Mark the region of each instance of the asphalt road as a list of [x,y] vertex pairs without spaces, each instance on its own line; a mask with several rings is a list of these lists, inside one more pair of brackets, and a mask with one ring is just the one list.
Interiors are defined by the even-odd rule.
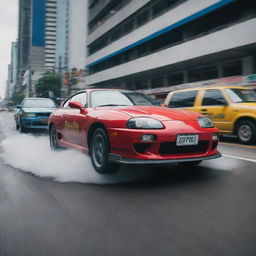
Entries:
[[[76,255],[129,256],[134,255],[171,256],[176,255],[203,256],[207,255],[256,256],[256,148],[238,145],[234,141],[224,140],[219,149],[225,156],[220,159],[206,162],[201,166],[194,169],[184,169],[175,165],[158,168],[146,167],[151,171],[150,175],[143,179],[135,182],[106,185],[79,183],[57,183],[50,178],[41,178],[5,164],[4,159],[0,157],[0,256],[33,255]],[[16,133],[12,125],[11,115],[0,113],[0,141],[12,136]],[[136,173],[140,169],[126,167],[124,171]]]

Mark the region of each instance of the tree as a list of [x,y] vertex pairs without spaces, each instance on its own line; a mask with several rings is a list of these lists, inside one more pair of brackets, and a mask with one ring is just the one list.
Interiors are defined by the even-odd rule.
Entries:
[[15,92],[12,97],[11,99],[14,105],[17,105],[21,103],[25,97],[26,96],[21,93],[19,93]]
[[54,94],[54,98],[56,98],[60,96],[61,84],[61,76],[58,74],[54,72],[46,72],[43,77],[40,78],[35,86],[35,88],[37,96],[42,97],[51,97],[52,92]]

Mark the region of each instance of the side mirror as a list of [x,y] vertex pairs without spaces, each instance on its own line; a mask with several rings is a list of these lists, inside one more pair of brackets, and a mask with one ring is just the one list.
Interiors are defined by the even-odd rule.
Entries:
[[86,108],[85,110],[83,106],[80,102],[74,101],[70,101],[72,102],[68,102],[70,103],[68,104],[70,108],[73,108],[81,110],[80,111],[80,112],[87,113],[87,112]]
[[17,109],[21,109],[21,105],[17,105],[16,107]]
[[70,108],[74,108],[82,110],[83,108],[82,104],[79,102],[75,101],[71,101],[70,103],[69,101],[69,106]]
[[167,104],[163,103],[160,105],[163,107],[168,107]]

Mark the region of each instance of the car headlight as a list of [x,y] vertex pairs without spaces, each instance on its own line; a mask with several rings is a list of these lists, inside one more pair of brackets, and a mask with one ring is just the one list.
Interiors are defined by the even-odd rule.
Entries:
[[215,126],[210,118],[206,117],[198,117],[197,120],[199,124],[202,128],[214,128]]
[[127,123],[127,127],[133,129],[162,129],[164,128],[163,124],[159,121],[155,119],[146,117],[137,117],[135,118],[131,118]]

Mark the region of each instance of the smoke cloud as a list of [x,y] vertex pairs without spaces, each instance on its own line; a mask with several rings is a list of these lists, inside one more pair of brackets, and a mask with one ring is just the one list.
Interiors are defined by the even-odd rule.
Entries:
[[12,135],[3,140],[1,144],[2,149],[2,153],[1,155],[5,162],[7,164],[22,171],[31,173],[40,177],[47,177],[59,182],[74,182],[85,183],[108,184],[130,182],[142,179],[148,177],[151,171],[146,168],[148,167],[140,167],[132,168],[128,166],[126,167],[122,167],[117,173],[105,175],[99,174],[95,171],[91,163],[89,156],[74,150],[65,150],[57,152],[52,151],[50,148],[48,136],[36,136],[29,134],[24,134],[12,133]]

